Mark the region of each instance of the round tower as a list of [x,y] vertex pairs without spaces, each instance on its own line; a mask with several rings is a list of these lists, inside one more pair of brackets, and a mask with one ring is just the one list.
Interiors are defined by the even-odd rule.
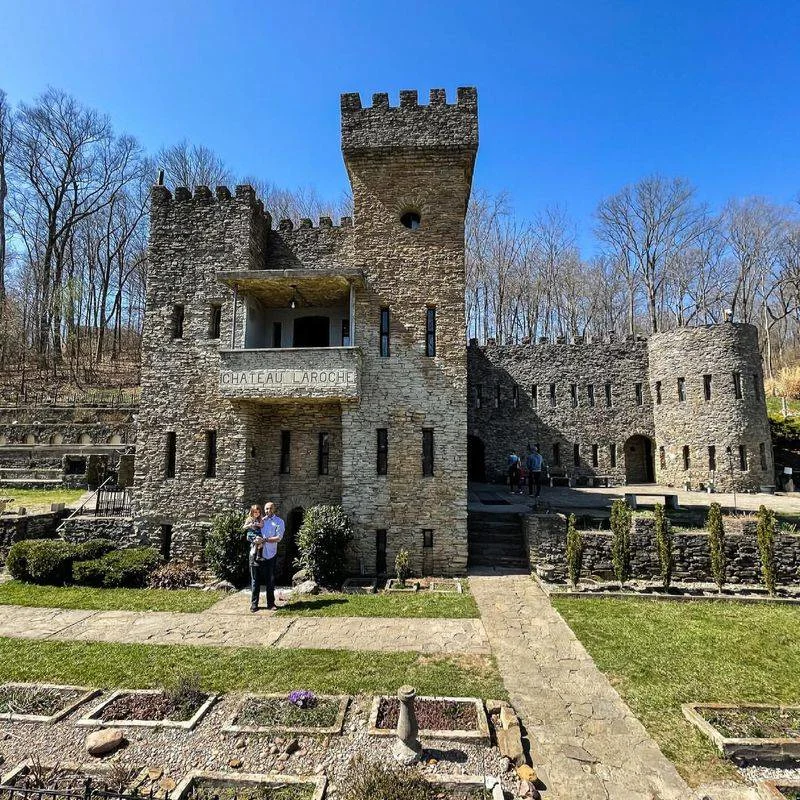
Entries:
[[717,490],[755,490],[775,482],[770,430],[767,415],[757,329],[753,325],[727,322],[723,324],[679,329],[653,335],[649,340],[649,372],[653,398],[656,445],[656,481],[677,487],[689,483],[693,490],[712,484]]

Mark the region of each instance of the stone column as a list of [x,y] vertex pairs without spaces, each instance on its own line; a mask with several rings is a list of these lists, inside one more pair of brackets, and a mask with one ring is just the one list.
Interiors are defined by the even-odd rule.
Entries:
[[394,750],[394,758],[402,764],[409,765],[421,759],[422,746],[418,738],[418,726],[414,709],[415,688],[406,685],[399,688],[397,695],[399,703],[399,712]]

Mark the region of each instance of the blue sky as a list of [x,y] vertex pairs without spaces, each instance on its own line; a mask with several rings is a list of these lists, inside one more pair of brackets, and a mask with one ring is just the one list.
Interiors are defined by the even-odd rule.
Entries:
[[481,144],[474,181],[490,191],[508,190],[520,215],[532,215],[548,204],[564,204],[579,225],[583,247],[591,251],[592,212],[600,198],[653,171],[689,178],[713,207],[729,197],[762,194],[782,203],[793,202],[800,191],[800,4],[794,0],[672,0],[453,2],[317,2],[120,0],[0,0],[0,84],[14,101],[29,100],[50,83],[111,115],[116,128],[134,134],[151,150],[185,137],[217,150],[238,174],[255,174],[287,187],[314,185],[323,196],[336,197],[347,185],[338,145],[340,91],[389,91],[395,99],[400,88],[446,87],[451,97],[459,84],[478,86]]

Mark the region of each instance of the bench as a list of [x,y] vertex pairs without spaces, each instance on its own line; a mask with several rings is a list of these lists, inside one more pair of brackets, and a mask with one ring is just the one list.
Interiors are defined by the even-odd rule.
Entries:
[[663,498],[665,507],[671,510],[679,510],[678,494],[662,493],[625,493],[625,503],[633,510],[637,510],[637,497],[646,497]]
[[609,482],[613,476],[607,475],[589,475],[589,482],[590,486],[597,487],[601,486],[605,488],[609,488]]
[[559,481],[562,486],[570,486],[571,479],[564,470],[550,470],[548,475],[550,488],[557,486],[556,481]]

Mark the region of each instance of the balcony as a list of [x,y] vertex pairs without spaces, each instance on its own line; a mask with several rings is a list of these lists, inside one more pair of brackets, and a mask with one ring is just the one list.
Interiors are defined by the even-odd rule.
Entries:
[[219,393],[223,397],[234,399],[248,399],[277,402],[298,401],[354,401],[360,398],[361,362],[361,350],[357,347],[303,347],[257,348],[220,351]]

